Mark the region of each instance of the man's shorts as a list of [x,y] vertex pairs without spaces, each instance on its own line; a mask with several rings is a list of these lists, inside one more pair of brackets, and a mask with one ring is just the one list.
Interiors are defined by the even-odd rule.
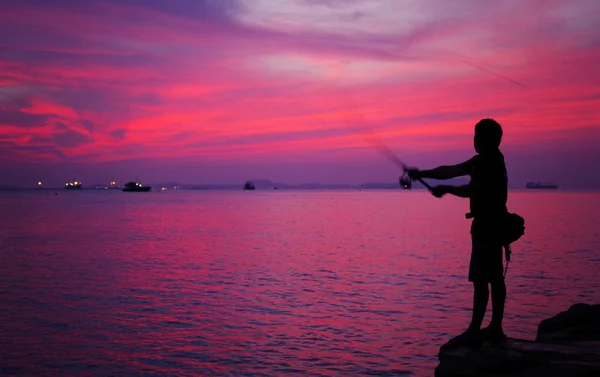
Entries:
[[471,234],[472,242],[472,250],[469,268],[468,280],[471,282],[483,282],[490,283],[495,281],[504,280],[503,261],[503,247],[492,242],[486,242],[486,238],[473,233]]

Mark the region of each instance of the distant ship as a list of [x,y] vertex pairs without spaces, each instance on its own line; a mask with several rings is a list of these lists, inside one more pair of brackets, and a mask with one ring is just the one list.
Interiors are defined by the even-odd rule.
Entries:
[[255,190],[255,186],[254,186],[253,182],[249,181],[248,180],[245,184],[243,189],[246,190]]
[[82,183],[77,181],[69,181],[65,183],[65,189],[71,190],[74,189],[82,189]]
[[139,182],[129,182],[124,185],[122,191],[127,192],[148,192],[152,189],[151,188],[150,186],[144,186]]
[[117,185],[115,181],[113,180],[112,180],[107,188],[108,189],[120,189],[121,187]]
[[526,184],[526,188],[529,189],[555,189],[559,188],[557,184],[549,183],[544,183],[537,181],[539,182],[527,182]]

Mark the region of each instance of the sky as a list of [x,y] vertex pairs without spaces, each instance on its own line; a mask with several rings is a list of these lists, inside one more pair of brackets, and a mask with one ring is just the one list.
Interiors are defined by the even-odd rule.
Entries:
[[522,187],[527,180],[553,181],[566,188],[600,188],[600,176],[594,173],[600,161],[600,2],[593,0],[510,0],[492,3],[475,0],[241,0],[0,0],[0,185],[33,186],[40,180],[47,186],[59,186],[71,178],[90,183],[139,179],[145,182],[234,183],[263,178],[292,184],[313,182],[353,184],[396,181],[400,171],[367,142],[364,135],[373,132],[409,165],[421,168],[463,162],[475,153],[472,146],[473,128],[478,119],[494,117],[504,129],[503,146],[511,187]]

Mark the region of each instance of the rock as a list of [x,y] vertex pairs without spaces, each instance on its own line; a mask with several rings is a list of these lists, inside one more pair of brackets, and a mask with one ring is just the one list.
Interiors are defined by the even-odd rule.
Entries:
[[435,373],[435,377],[508,376],[523,376],[534,377],[538,376],[551,377],[555,376],[566,377],[600,376],[600,342],[584,342],[569,344],[553,344],[515,339],[509,339],[503,346],[494,346],[485,344],[478,348],[460,347],[442,347],[439,354],[440,363]]
[[565,342],[580,340],[586,341],[591,340],[600,340],[600,305],[575,304],[566,311],[562,312],[551,318],[542,321],[539,325],[536,338],[536,341],[547,342]]
[[479,347],[459,347],[447,345],[442,346],[438,355],[440,363],[435,372],[435,377],[481,377],[485,376],[496,377],[506,376],[523,377],[593,377],[600,376],[600,333],[597,332],[600,319],[598,312],[600,305],[576,304],[570,309],[540,323],[536,340],[532,341],[509,338],[503,345],[495,345],[485,343]]

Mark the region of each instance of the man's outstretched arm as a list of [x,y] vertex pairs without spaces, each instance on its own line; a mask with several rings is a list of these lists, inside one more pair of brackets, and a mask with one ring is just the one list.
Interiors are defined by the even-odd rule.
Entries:
[[444,180],[451,179],[456,177],[469,175],[471,169],[466,162],[461,164],[446,166],[441,166],[433,169],[420,171],[420,173],[423,178],[427,178],[440,180]]
[[463,198],[469,198],[471,195],[471,190],[472,192],[471,186],[467,184],[468,185],[458,186],[442,185],[433,187],[432,194],[437,197],[441,197],[446,194],[451,194]]
[[444,166],[440,166],[436,168],[428,170],[423,170],[411,169],[408,171],[409,175],[414,179],[421,178],[427,178],[439,180],[444,180],[451,179],[456,177],[469,175],[471,171],[472,165],[472,160],[468,160],[460,164],[454,165]]

